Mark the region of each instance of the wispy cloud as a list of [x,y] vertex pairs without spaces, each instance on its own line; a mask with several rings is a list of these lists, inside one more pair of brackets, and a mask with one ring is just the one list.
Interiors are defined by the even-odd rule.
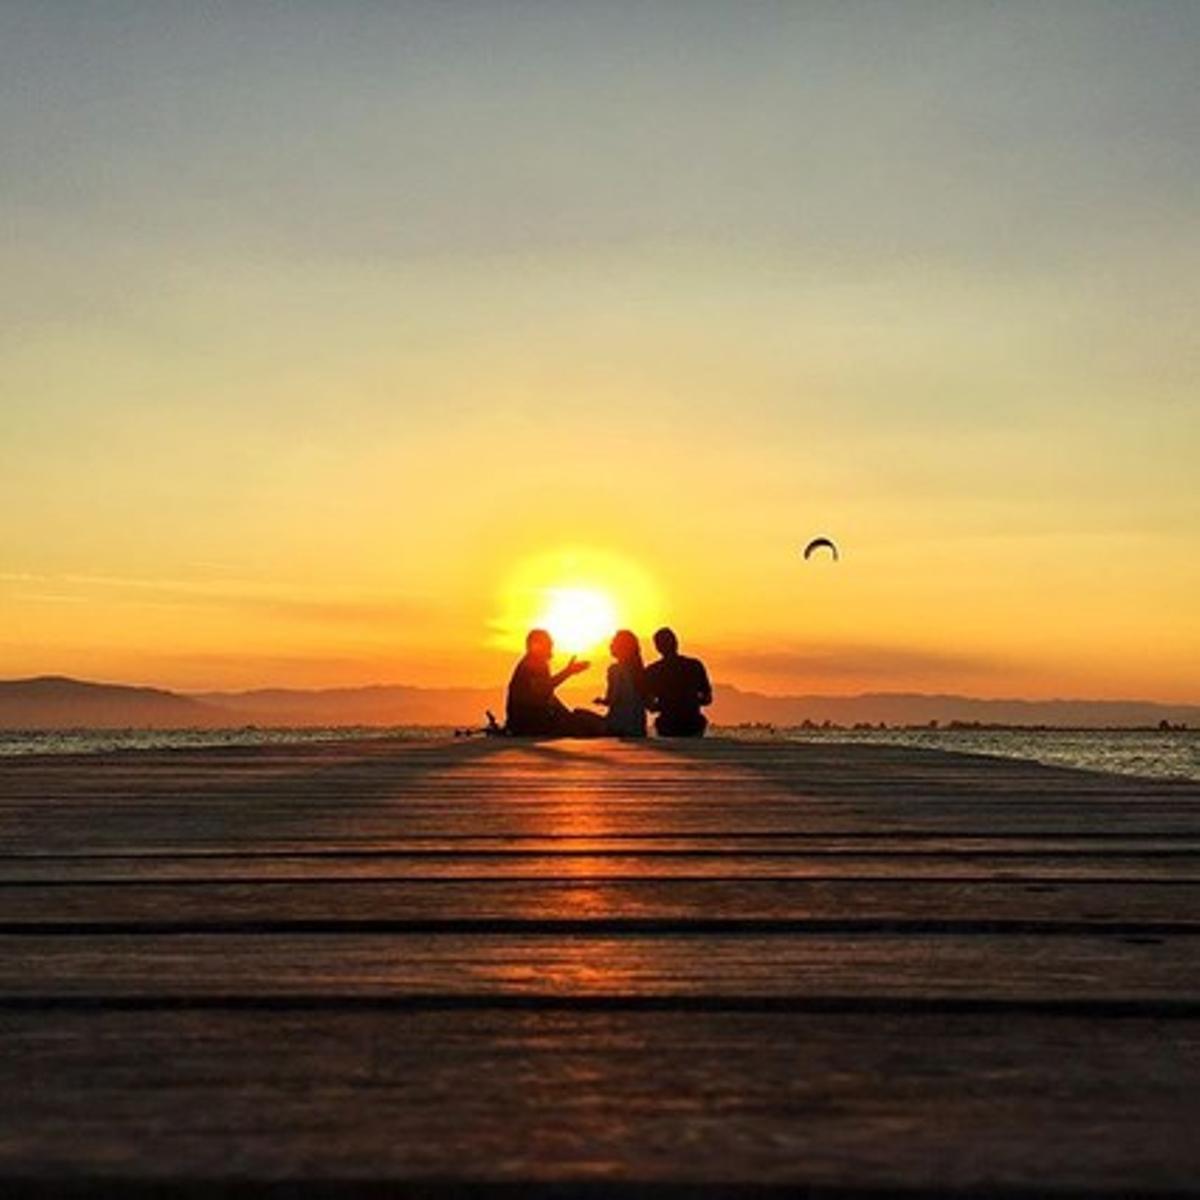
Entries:
[[428,614],[431,605],[421,598],[408,596],[335,593],[298,593],[279,583],[226,579],[214,581],[75,573],[51,575],[22,572],[2,572],[0,583],[50,590],[8,592],[12,598],[36,602],[85,602],[100,596],[105,602],[157,608],[218,608],[266,616],[283,621],[336,626],[377,626],[418,619]]
[[228,601],[244,609],[253,609],[289,620],[336,625],[368,625],[389,624],[424,617],[429,611],[429,606],[422,600],[410,598],[396,598],[376,600],[323,600],[257,596]]
[[86,603],[86,597],[75,594],[54,593],[46,592],[18,592],[12,594],[18,599],[34,603],[75,604]]
[[891,684],[928,684],[932,682],[950,682],[965,675],[995,674],[1012,666],[990,657],[924,647],[845,643],[810,647],[752,648],[741,644],[733,646],[714,645],[708,650],[715,672],[732,676],[743,675],[800,682],[826,680],[868,680]]

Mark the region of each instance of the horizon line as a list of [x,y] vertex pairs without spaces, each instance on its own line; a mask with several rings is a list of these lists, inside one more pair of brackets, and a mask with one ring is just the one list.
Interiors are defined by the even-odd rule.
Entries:
[[[1055,695],[1047,697],[1008,695],[987,696],[962,692],[902,690],[872,690],[853,692],[818,692],[814,691],[766,692],[717,679],[713,687],[728,690],[742,696],[778,701],[795,700],[850,701],[876,698],[960,701],[995,704],[1046,705],[1085,704],[1099,706],[1141,705],[1162,708],[1200,708],[1200,700],[1167,700],[1144,697],[1092,697],[1080,695]],[[505,683],[428,685],[399,682],[305,686],[273,684],[260,684],[247,687],[202,687],[194,688],[94,679],[56,673],[0,678],[0,686],[55,681],[89,686],[145,690],[189,698],[208,696],[240,696],[269,691],[311,694],[396,689],[424,692],[449,692],[472,693],[504,691]]]

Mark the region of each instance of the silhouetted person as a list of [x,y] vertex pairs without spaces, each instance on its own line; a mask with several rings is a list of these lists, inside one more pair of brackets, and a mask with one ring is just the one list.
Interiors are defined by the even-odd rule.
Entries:
[[638,639],[630,630],[619,630],[610,642],[610,651],[615,661],[608,669],[606,695],[595,702],[607,708],[605,720],[606,731],[609,735],[619,737],[645,737],[647,729],[645,697],[645,671]]
[[600,736],[605,732],[603,718],[598,714],[584,710],[570,710],[555,694],[556,689],[568,679],[588,669],[589,663],[579,661],[573,656],[562,670],[552,675],[550,669],[553,653],[553,640],[546,630],[534,629],[526,637],[526,653],[516,666],[509,684],[507,699],[507,732],[515,736],[538,737],[583,737]]
[[708,721],[700,709],[713,703],[712,689],[705,667],[700,660],[679,654],[677,637],[670,628],[662,628],[654,634],[654,643],[662,657],[645,669],[645,694],[647,706],[658,713],[654,726],[661,737],[702,736]]

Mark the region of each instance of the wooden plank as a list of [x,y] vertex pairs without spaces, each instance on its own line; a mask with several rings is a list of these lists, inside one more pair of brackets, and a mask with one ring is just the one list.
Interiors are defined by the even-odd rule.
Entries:
[[921,828],[898,828],[867,814],[838,818],[843,828],[794,828],[804,822],[795,813],[772,830],[763,832],[764,814],[740,824],[736,811],[727,814],[729,825],[717,829],[711,815],[656,813],[655,823],[622,820],[610,810],[601,829],[563,828],[553,814],[507,813],[494,821],[472,820],[462,812],[377,814],[338,804],[321,813],[259,811],[254,817],[180,807],[148,814],[105,815],[103,823],[96,822],[96,809],[70,817],[12,817],[0,824],[0,867],[6,859],[43,855],[217,853],[236,853],[251,844],[257,851],[354,850],[369,847],[381,850],[460,849],[588,850],[741,849],[836,851],[960,851],[1017,849],[1024,840],[1026,850],[1157,852],[1200,854],[1199,816],[1179,815],[1168,821],[1112,826],[1100,814],[1082,815],[1029,830],[1018,813],[1007,827],[1002,814],[975,814],[970,821],[950,819]]
[[[444,811],[434,818],[393,812],[391,817],[358,809],[308,814],[259,812],[254,823],[212,810],[203,812],[180,808],[119,820],[106,815],[103,829],[72,828],[61,813],[54,827],[34,818],[20,820],[20,832],[0,838],[0,859],[108,855],[241,852],[251,843],[256,853],[312,850],[352,851],[365,847],[399,852],[429,850],[464,852],[501,850],[530,852],[695,851],[946,853],[1020,850],[1043,853],[1163,853],[1200,855],[1200,838],[1194,831],[1200,815],[1175,833],[1170,830],[977,828],[913,829],[882,828],[860,818],[848,830],[788,829],[746,831],[733,822],[725,829],[689,828],[690,820],[680,819],[674,827],[639,827],[636,821],[600,830],[541,832],[553,819],[528,813],[519,827],[510,815],[506,828],[487,834],[460,812]],[[75,819],[93,821],[95,810]],[[1003,825],[998,814],[992,826]]]
[[610,853],[602,855],[484,854],[417,854],[371,849],[354,853],[317,851],[307,854],[274,851],[234,854],[143,854],[134,856],[16,857],[0,861],[0,883],[179,881],[275,881],[511,879],[537,880],[702,879],[884,879],[1048,883],[1077,881],[1193,884],[1200,881],[1200,857],[1183,854],[1065,856],[1029,854],[858,855],[849,853],[814,856],[795,853],[772,855],[727,853],[668,855]]
[[270,881],[191,883],[156,881],[93,885],[9,885],[0,887],[0,927],[54,923],[83,928],[100,923],[139,925],[147,922],[326,921],[550,921],[797,921],[1085,923],[1103,926],[1200,926],[1200,884],[1071,882],[1052,884],[843,879],[833,880],[602,880],[574,882],[551,878],[538,881],[501,879],[418,882],[366,879],[295,883]]
[[152,935],[0,936],[0,999],[71,997],[106,998],[275,998],[292,996],[391,1000],[436,997],[554,1001],[629,999],[795,1000],[809,1003],[849,997],[896,1002],[994,1001],[1015,1004],[1113,1001],[1165,1004],[1196,1001],[1200,994],[1200,942],[1188,935],[1131,936],[1098,933],[1092,936],[823,934],[771,936],[744,934],[587,936],[499,934],[381,934],[226,936],[202,934]]
[[0,853],[0,867],[45,861],[61,862],[133,860],[156,858],[243,858],[364,856],[428,859],[537,858],[542,859],[611,857],[657,859],[757,858],[762,860],[824,857],[893,858],[900,862],[910,857],[1005,858],[1172,858],[1187,862],[1200,859],[1200,838],[1028,837],[929,837],[912,835],[837,837],[795,835],[749,836],[734,833],[717,835],[644,837],[635,834],[607,837],[504,837],[484,838],[455,834],[397,839],[390,837],[323,840],[316,837],[297,839],[257,838],[252,847],[223,838],[213,843],[102,847],[77,845],[70,850],[34,849]]
[[558,1184],[591,1182],[604,1195],[641,1194],[640,1185],[673,1183],[724,1189],[737,1184],[843,1192],[1144,1195],[1193,1194],[1200,1169],[1194,1098],[1200,1093],[1200,1022],[1086,1021],[1059,1018],[894,1014],[468,1012],[56,1014],[51,1024],[35,1014],[0,1012],[0,1093],[22,1100],[5,1106],[0,1133],[0,1178],[154,1182],[163,1194],[172,1181],[201,1185],[254,1179],[299,1188],[334,1181],[343,1195],[366,1183],[440,1183],[448,1196],[467,1181],[507,1182],[528,1196]]
[[1043,797],[990,802],[907,798],[885,793],[870,801],[806,801],[749,794],[674,799],[630,794],[605,797],[567,795],[551,801],[533,801],[512,795],[503,801],[476,796],[446,797],[398,794],[384,799],[300,791],[291,796],[186,797],[181,795],[121,800],[93,797],[88,802],[41,799],[0,804],[0,853],[60,850],[216,847],[245,842],[396,843],[409,839],[455,838],[572,838],[581,840],[620,837],[645,839],[722,837],[816,839],[889,838],[1000,839],[1022,837],[1093,839],[1196,840],[1200,821],[1200,802],[1070,801]]

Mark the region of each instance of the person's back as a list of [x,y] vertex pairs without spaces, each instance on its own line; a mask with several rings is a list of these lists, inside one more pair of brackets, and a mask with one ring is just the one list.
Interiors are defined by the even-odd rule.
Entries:
[[646,710],[634,669],[629,664],[615,663],[608,670],[606,730],[610,735],[620,737],[645,737],[647,730]]
[[650,707],[658,713],[655,724],[658,734],[666,737],[703,735],[708,722],[701,709],[712,702],[712,687],[702,661],[679,654],[677,638],[670,629],[661,629],[655,635],[655,644],[663,658],[645,668],[645,691]]

